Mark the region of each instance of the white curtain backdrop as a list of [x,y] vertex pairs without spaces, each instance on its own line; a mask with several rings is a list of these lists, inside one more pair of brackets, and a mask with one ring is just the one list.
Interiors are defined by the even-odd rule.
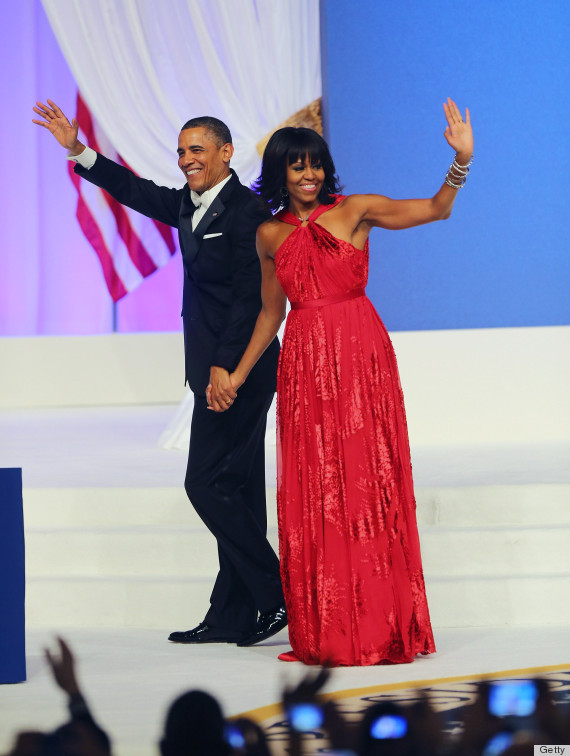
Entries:
[[46,13],[84,99],[116,149],[136,172],[166,186],[180,185],[181,181],[176,159],[177,138],[181,125],[192,116],[213,115],[227,123],[233,135],[235,153],[232,164],[244,184],[257,178],[260,163],[255,144],[280,123],[321,95],[319,20],[319,0],[169,0],[160,4],[155,0],[42,0]]

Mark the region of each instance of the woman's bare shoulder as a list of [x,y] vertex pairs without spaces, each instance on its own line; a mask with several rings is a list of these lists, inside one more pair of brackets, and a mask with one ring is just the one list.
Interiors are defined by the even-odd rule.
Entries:
[[341,201],[337,206],[340,217],[344,217],[355,229],[361,223],[363,219],[370,211],[370,207],[379,208],[384,208],[389,200],[387,197],[377,194],[351,194]]
[[259,250],[271,255],[278,247],[282,240],[284,230],[288,227],[281,221],[275,218],[271,218],[260,224],[257,230],[257,245]]
[[352,194],[345,197],[342,201],[338,203],[337,207],[351,210],[355,208],[358,208],[370,202],[370,198],[378,197],[382,197],[382,195],[374,194]]
[[283,226],[283,223],[275,217],[271,217],[259,225],[258,230],[258,234],[260,234],[264,237],[271,237],[273,234],[278,233],[278,229]]
[[272,239],[277,239],[284,224],[275,218],[270,218],[261,224],[261,225],[257,227],[257,241],[261,242],[265,245],[271,245]]
[[361,205],[363,195],[355,194],[351,194],[344,197],[339,201],[337,202],[332,211],[337,213],[342,216],[347,213],[351,213]]

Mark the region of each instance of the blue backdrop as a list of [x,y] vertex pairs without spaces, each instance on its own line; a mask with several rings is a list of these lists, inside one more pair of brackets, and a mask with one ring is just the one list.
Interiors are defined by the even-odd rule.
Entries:
[[569,36],[570,4],[561,0],[530,0],[460,3],[448,0],[429,3],[410,0],[321,0],[325,130],[345,193],[373,192],[399,198],[433,195],[440,185],[453,155],[442,134],[445,126],[442,104],[448,95],[470,109],[475,133],[475,159],[467,185],[460,193],[450,220],[397,233],[378,229],[372,230],[369,293],[389,329],[404,330],[569,324],[569,129],[570,54]]

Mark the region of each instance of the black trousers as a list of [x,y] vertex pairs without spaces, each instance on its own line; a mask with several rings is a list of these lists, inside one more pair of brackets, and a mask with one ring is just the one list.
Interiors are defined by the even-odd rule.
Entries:
[[254,630],[258,613],[270,610],[283,603],[278,558],[266,538],[267,529],[264,443],[267,413],[274,393],[261,392],[252,384],[248,389],[247,382],[239,390],[237,399],[225,413],[217,413],[208,409],[205,397],[195,394],[185,489],[194,508],[217,540],[219,560],[219,570],[210,600],[211,605],[204,622],[238,638]]

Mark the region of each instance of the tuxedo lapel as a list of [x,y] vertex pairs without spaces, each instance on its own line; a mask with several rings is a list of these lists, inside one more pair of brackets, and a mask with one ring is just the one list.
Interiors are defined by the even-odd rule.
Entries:
[[222,215],[230,199],[235,187],[239,185],[239,179],[232,169],[232,177],[217,195],[192,233],[192,216],[195,209],[189,193],[183,197],[180,215],[179,234],[183,251],[183,259],[186,266],[191,265],[194,261],[198,254],[202,240],[212,222]]
[[186,192],[182,199],[179,218],[179,235],[183,260],[184,264],[187,266],[191,264],[197,255],[199,248],[199,243],[192,231],[192,216],[195,210],[195,207],[191,199],[189,192]]
[[220,196],[222,191],[213,201],[200,221],[194,231],[194,237],[199,245],[202,241],[203,237],[207,231],[212,222],[223,213],[225,206]]
[[232,177],[215,198],[210,205],[194,231],[194,234],[200,244],[211,223],[222,215],[228,203],[235,188],[239,183],[237,176],[232,169]]

